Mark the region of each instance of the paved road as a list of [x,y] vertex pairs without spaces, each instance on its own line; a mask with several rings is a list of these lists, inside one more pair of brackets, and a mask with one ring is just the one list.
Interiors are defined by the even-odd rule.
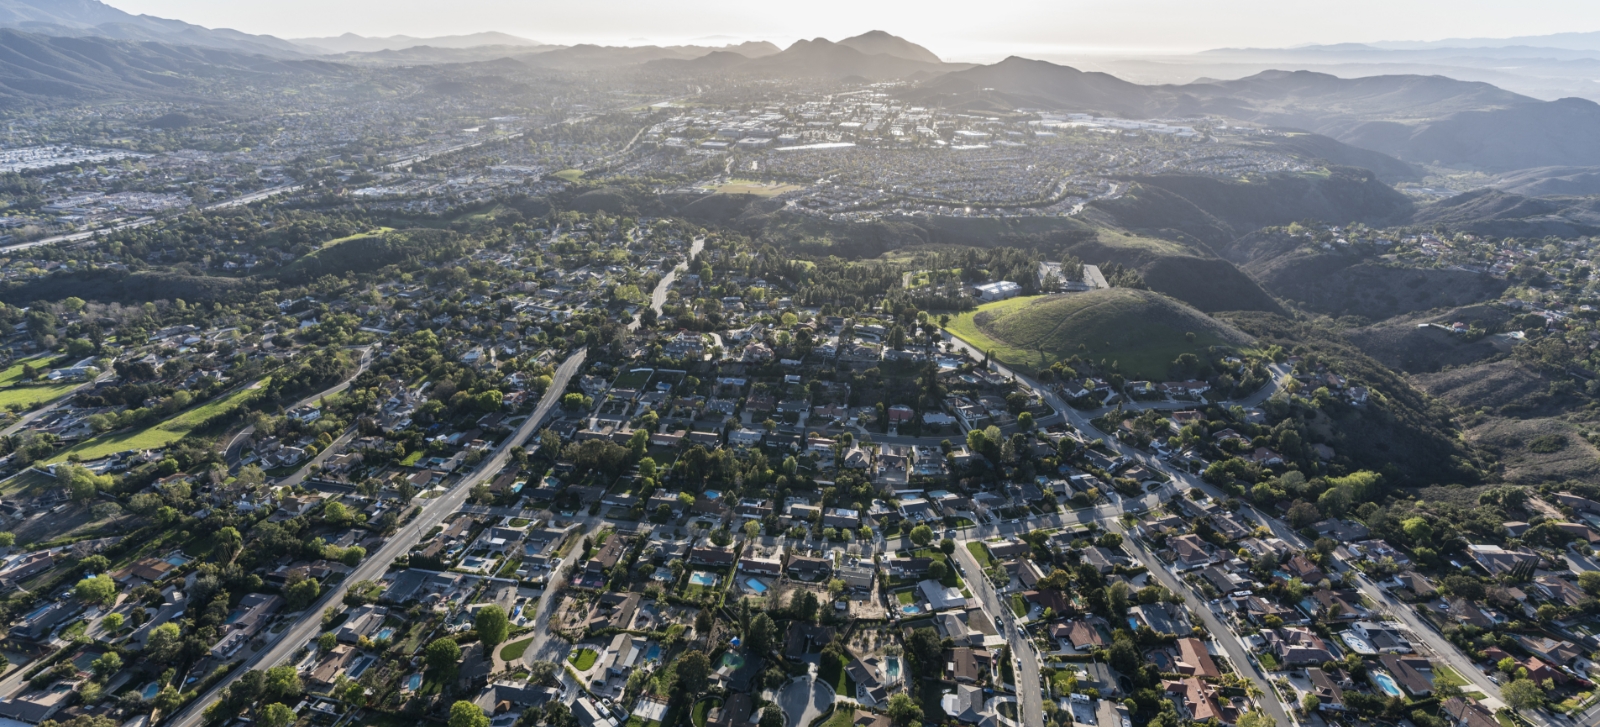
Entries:
[[998,617],[1013,656],[1017,690],[1021,706],[1019,715],[1022,725],[1044,725],[1040,679],[1040,657],[1031,640],[1022,636],[1012,611],[1001,599],[964,542],[954,549],[968,582],[991,617]]
[[[1191,597],[1193,606],[1190,610],[1198,614],[1210,633],[1221,646],[1236,670],[1251,680],[1264,695],[1258,701],[1277,723],[1286,727],[1292,725],[1277,693],[1270,681],[1249,658],[1249,653],[1233,631],[1216,616],[1202,595],[1190,589],[1165,568],[1163,563],[1145,550],[1136,538],[1124,537],[1124,543],[1148,568],[1150,573],[1168,589],[1174,593]],[[1113,532],[1123,532],[1119,523],[1111,522],[1106,525]]]
[[[1046,402],[1088,437],[1101,436],[1114,451],[1172,476],[1173,480],[1165,490],[1175,497],[1185,496],[1185,490],[1197,488],[1219,500],[1226,499],[1228,495],[1188,473],[1171,468],[1163,461],[1098,431],[1089,421],[1090,416],[1073,409],[1052,392],[1044,388],[1031,378],[1017,374],[997,364],[993,367],[1003,375],[1010,375],[1039,392]],[[1503,705],[1498,687],[1490,682],[1456,647],[1426,625],[1409,607],[1403,606],[1389,610],[1437,655],[1453,667],[1476,688],[1487,696],[1485,703],[1493,708]],[[1311,546],[1285,522],[1262,512],[1247,503],[1245,508],[1259,522],[1267,526],[1277,536],[1302,549]],[[1270,385],[1244,401],[1259,403],[1277,391],[1289,370],[1285,367],[1274,365],[1273,370],[1276,376]],[[1213,634],[1230,654],[1244,649],[1230,631],[1213,629]],[[1387,602],[1372,583],[1358,580],[1360,587],[1379,603]],[[1276,718],[1283,713],[1276,691],[1268,689],[1270,708]],[[1545,727],[1551,724],[1539,714],[1524,714],[1536,724]],[[955,337],[951,342],[979,356],[983,354]],[[1592,710],[1587,715],[1590,720],[1600,719],[1600,711]],[[1159,572],[1159,563],[1149,562],[1152,572]],[[1342,571],[1350,571],[1342,562],[1337,564]],[[1211,619],[1211,614],[1203,614],[1204,618]],[[1280,724],[1289,724],[1280,717]],[[1203,605],[1198,611],[1208,611]]]
[[[82,241],[110,234],[117,231],[141,227],[166,219],[147,216],[124,222],[106,228],[55,236],[34,241],[4,246],[0,246],[0,250],[8,251],[25,249],[57,243]],[[206,211],[211,211],[244,205],[282,194],[301,190],[300,185],[286,185],[255,192],[236,198],[204,206],[199,209]]]
[[258,652],[210,690],[189,703],[184,710],[167,722],[174,727],[196,727],[204,721],[203,709],[218,699],[222,689],[247,670],[268,668],[284,662],[321,630],[321,613],[328,606],[340,601],[349,585],[362,580],[377,580],[397,557],[405,553],[425,534],[461,506],[473,487],[497,474],[509,458],[511,450],[525,442],[562,396],[571,377],[579,371],[586,357],[586,348],[571,355],[556,371],[552,382],[532,416],[488,458],[444,495],[425,504],[420,514],[386,541],[383,546],[361,563],[344,580],[328,589],[317,603],[303,611],[300,619],[282,632],[269,646]]
[[[679,264],[659,281],[652,291],[650,307],[660,316],[671,285],[676,279],[679,273],[687,269],[688,263],[693,261],[704,247],[704,238],[696,238],[693,242],[687,260]],[[640,319],[636,316],[634,320],[627,325],[630,332],[638,329],[641,324]]]
[[[307,397],[286,408],[287,411],[310,405],[326,397],[334,395],[348,388],[358,376],[366,370],[371,363],[374,344],[360,349],[362,353],[356,370],[339,383],[320,392]],[[231,472],[237,473],[244,446],[254,432],[254,425],[248,425],[229,440],[224,448],[224,459]]]
[[85,389],[102,382],[110,380],[114,375],[114,371],[108,371],[103,373],[94,380],[86,382],[58,397],[47,404],[33,411],[25,413],[18,421],[0,431],[0,437],[11,436],[33,422],[66,403],[71,401],[75,395]]

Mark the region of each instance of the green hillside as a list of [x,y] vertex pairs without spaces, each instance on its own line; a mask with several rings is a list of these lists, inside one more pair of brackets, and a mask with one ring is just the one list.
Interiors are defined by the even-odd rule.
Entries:
[[[1131,377],[1159,379],[1166,377],[1169,364],[1182,353],[1198,351],[1213,345],[1247,345],[1252,337],[1161,293],[1125,288],[1115,288],[1084,293],[1020,298],[988,304],[954,318],[948,327],[951,333],[988,352],[999,362],[1032,371],[1072,356],[1119,361],[1121,370]],[[1186,333],[1195,333],[1195,341],[1187,341]]]

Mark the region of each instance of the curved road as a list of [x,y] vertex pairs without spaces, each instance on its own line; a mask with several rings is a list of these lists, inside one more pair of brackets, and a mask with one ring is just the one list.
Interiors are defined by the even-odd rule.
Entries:
[[[694,239],[687,260],[675,267],[664,276],[652,290],[650,307],[660,316],[670,288],[680,272],[686,270],[689,263],[695,259],[704,247],[704,237]],[[633,321],[629,323],[627,328],[631,332],[637,330],[641,324],[640,319],[636,316]]]
[[225,678],[205,693],[190,701],[183,710],[166,722],[174,727],[197,727],[204,722],[204,709],[220,697],[221,691],[249,669],[265,669],[285,662],[296,650],[316,636],[321,629],[321,613],[327,606],[341,601],[349,585],[362,580],[378,580],[397,557],[408,551],[422,536],[461,506],[474,486],[491,478],[504,466],[514,448],[525,442],[564,394],[569,380],[581,369],[586,357],[586,349],[580,349],[562,363],[535,411],[519,429],[505,440],[495,452],[445,494],[426,503],[418,516],[388,539],[381,548],[364,560],[345,579],[327,589],[316,603],[302,611],[300,618],[277,635],[271,644],[247,659]]
[[[357,369],[339,383],[323,391],[300,400],[285,410],[291,410],[310,405],[324,398],[341,392],[350,386],[355,378],[365,371],[370,364],[375,343],[360,349],[362,353]],[[224,448],[224,460],[231,472],[236,473],[239,468],[239,462],[244,445],[254,431],[254,425],[248,425],[228,441]],[[329,447],[328,452],[334,448]]]

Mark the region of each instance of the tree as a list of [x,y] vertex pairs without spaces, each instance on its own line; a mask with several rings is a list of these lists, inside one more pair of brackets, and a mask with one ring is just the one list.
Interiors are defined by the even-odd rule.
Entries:
[[181,631],[176,623],[168,622],[157,627],[150,632],[147,639],[145,653],[151,662],[159,664],[174,661],[177,657],[183,645]]
[[1275,727],[1276,723],[1274,718],[1260,710],[1252,710],[1237,718],[1236,727]]
[[506,639],[509,631],[509,620],[504,610],[496,605],[489,605],[479,610],[475,619],[475,628],[480,639],[490,651]]
[[11,532],[0,532],[0,547],[11,547],[15,542],[15,535]]
[[1506,704],[1518,712],[1535,710],[1543,706],[1545,699],[1544,692],[1531,680],[1524,678],[1519,678],[1501,687],[1502,696]]
[[218,530],[214,537],[218,551],[231,563],[242,549],[242,538],[238,530],[230,525]]
[[80,504],[85,503],[97,496],[100,490],[111,487],[115,481],[108,475],[97,475],[82,465],[68,464],[57,467],[56,478],[66,490],[70,499]]
[[1581,588],[1592,595],[1600,594],[1600,571],[1585,571],[1578,576],[1578,582]]
[[91,662],[91,670],[99,681],[105,681],[122,669],[123,663],[121,656],[116,652],[108,652]]
[[121,629],[125,619],[121,613],[113,613],[106,616],[101,622],[102,630],[108,633],[113,633]]
[[926,525],[918,525],[911,530],[910,537],[913,543],[919,547],[924,547],[932,542],[934,535],[932,529]]
[[746,634],[746,644],[756,653],[766,653],[778,639],[777,625],[767,613],[760,613],[751,620],[749,629]]
[[288,607],[292,612],[306,608],[320,596],[320,584],[314,579],[308,578],[288,586],[285,592],[285,598]]
[[947,571],[947,567],[944,562],[934,561],[928,565],[927,571],[928,579],[936,581],[942,581],[948,575]]
[[674,667],[677,679],[677,684],[688,696],[697,696],[706,689],[710,672],[710,663],[708,658],[702,651],[692,650],[685,654],[676,661]]
[[424,650],[424,658],[426,663],[430,668],[441,672],[453,670],[461,656],[461,651],[459,646],[454,640],[446,638],[433,640]]
[[266,669],[262,696],[263,700],[269,700],[283,702],[293,702],[302,694],[303,688],[297,671],[293,665],[284,665]]
[[461,700],[455,702],[451,707],[448,723],[449,727],[488,727],[490,720],[483,710],[471,701]]
[[951,555],[955,552],[956,545],[955,540],[948,538],[944,538],[940,544],[940,551],[946,555]]
[[909,695],[902,692],[892,696],[889,702],[888,715],[895,725],[903,727],[919,723],[922,719],[922,710]]
[[330,652],[337,647],[337,634],[333,632],[327,632],[320,635],[317,642],[319,650],[324,653]]
[[292,709],[281,703],[274,702],[266,705],[258,711],[256,723],[259,727],[288,727],[294,719],[295,715]]
[[757,520],[749,520],[744,524],[743,529],[747,539],[753,539],[759,534],[760,524]]
[[1308,713],[1314,712],[1320,710],[1321,700],[1314,694],[1308,692],[1302,697],[1301,704],[1302,710]]
[[781,707],[775,704],[769,704],[763,711],[758,727],[785,727],[786,723],[786,717]]
[[107,575],[99,575],[80,580],[74,588],[74,595],[79,599],[88,603],[104,606],[109,606],[115,602],[117,593],[117,586],[114,580]]

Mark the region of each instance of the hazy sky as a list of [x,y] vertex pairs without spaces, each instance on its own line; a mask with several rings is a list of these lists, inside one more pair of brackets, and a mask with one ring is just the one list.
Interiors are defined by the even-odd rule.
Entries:
[[804,2],[752,2],[748,0],[583,0],[579,2],[540,0],[105,0],[121,10],[288,38],[342,34],[431,36],[494,30],[554,43],[596,42],[614,44],[682,42],[716,36],[771,40],[783,44],[802,37],[842,38],[872,29],[883,29],[920,43],[950,60],[984,60],[1009,53],[1083,52],[1101,50],[1190,51],[1221,47],[1281,47],[1311,43],[1511,36],[1600,29],[1600,3],[1586,0],[987,0],[896,2],[876,0],[808,0]]

